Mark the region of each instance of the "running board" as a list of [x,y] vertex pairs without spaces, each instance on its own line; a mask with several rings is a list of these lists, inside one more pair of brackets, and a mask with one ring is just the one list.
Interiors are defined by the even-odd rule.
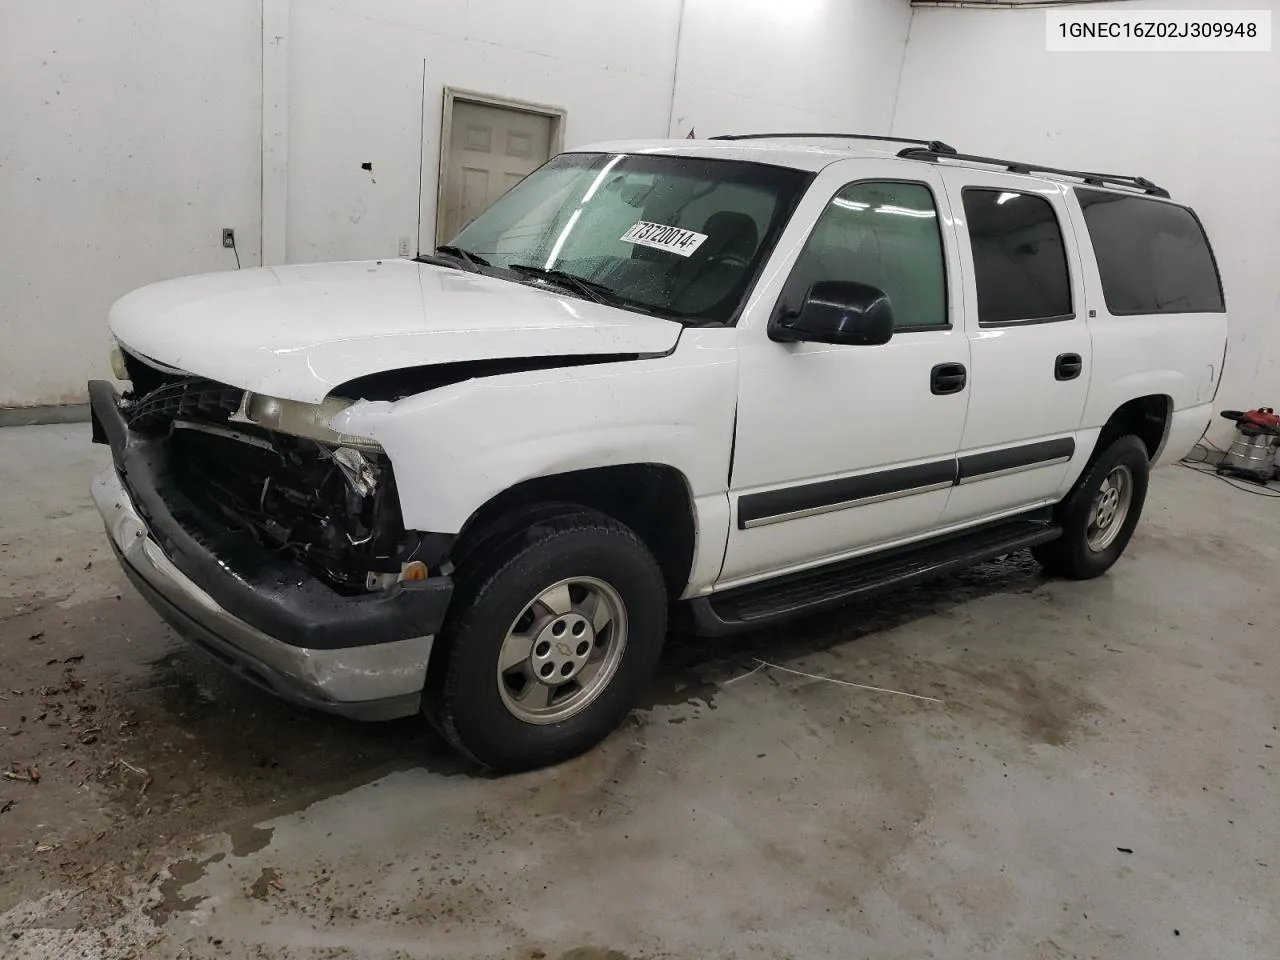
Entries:
[[704,636],[721,636],[842,605],[888,589],[901,587],[957,571],[987,560],[1053,540],[1061,536],[1061,528],[1052,523],[1048,509],[1009,520],[893,550],[856,558],[764,582],[735,588],[689,602],[693,631]]

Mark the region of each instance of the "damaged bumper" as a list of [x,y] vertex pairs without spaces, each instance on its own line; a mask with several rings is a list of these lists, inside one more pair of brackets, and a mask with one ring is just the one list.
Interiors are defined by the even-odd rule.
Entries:
[[111,446],[114,465],[94,479],[92,493],[124,570],[143,596],[178,632],[246,679],[294,703],[360,719],[386,719],[413,714],[418,709],[432,647],[452,594],[452,583],[442,576],[362,596],[342,596],[301,568],[266,550],[246,551],[243,544],[219,544],[214,537],[195,534],[174,517],[184,506],[169,482],[164,442],[129,431],[112,385],[99,381],[90,384],[94,438]]

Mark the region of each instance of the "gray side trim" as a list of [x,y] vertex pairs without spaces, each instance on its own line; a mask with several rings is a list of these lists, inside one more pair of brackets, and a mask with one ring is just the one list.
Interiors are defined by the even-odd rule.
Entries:
[[1071,456],[1062,456],[1054,459],[1019,465],[982,474],[961,476],[957,485],[962,485],[1011,475],[1030,470],[1067,463],[1071,460]]
[[917,487],[895,491],[879,495],[838,502],[795,511],[788,513],[743,521],[742,529],[750,529],[771,524],[814,516],[858,506],[868,505],[914,495],[946,489],[954,485],[952,479],[921,487]]

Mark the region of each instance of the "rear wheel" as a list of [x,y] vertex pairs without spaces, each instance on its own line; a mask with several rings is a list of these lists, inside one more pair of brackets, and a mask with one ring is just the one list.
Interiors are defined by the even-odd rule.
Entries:
[[1149,463],[1147,449],[1141,440],[1131,434],[1116,439],[1095,456],[1070,494],[1056,509],[1055,518],[1063,530],[1063,537],[1032,549],[1034,557],[1051,573],[1076,579],[1089,579],[1105,573],[1123,553],[1139,521],[1148,488]]
[[590,749],[617,727],[648,683],[657,664],[666,628],[667,600],[662,574],[650,552],[631,530],[598,513],[577,511],[538,519],[486,553],[475,569],[460,571],[457,611],[440,635],[442,666],[434,666],[425,701],[436,725],[454,746],[481,764],[505,773],[557,763]]

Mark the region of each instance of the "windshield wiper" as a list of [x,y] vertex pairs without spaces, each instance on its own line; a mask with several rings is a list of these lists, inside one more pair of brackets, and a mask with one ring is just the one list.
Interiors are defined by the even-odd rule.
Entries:
[[617,307],[622,301],[611,288],[603,284],[584,279],[564,271],[523,264],[510,264],[508,269],[521,274],[539,277],[569,288],[598,303]]
[[[427,255],[414,258],[417,262],[431,263],[439,265],[456,266],[459,260],[469,272],[480,272],[480,267],[486,267],[490,265],[486,259],[463,248],[452,245],[444,245],[436,248],[435,255]],[[442,254],[449,259],[443,261],[438,255]]]

